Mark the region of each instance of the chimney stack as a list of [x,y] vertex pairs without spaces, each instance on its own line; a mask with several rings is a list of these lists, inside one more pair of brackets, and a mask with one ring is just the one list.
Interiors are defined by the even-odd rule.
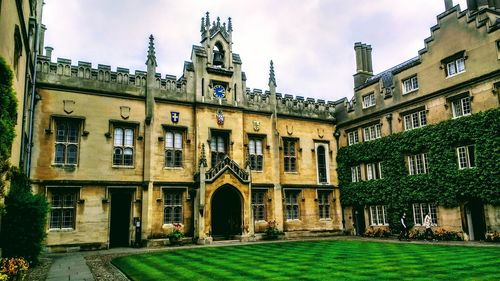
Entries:
[[45,48],[46,54],[45,54],[49,59],[50,60],[51,60],[52,54],[52,52],[54,48],[50,47],[51,46],[46,46]]
[[445,9],[446,11],[450,10],[453,6],[453,0],[444,0],[445,5]]
[[356,57],[356,74],[354,74],[354,84],[355,88],[361,85],[365,82],[367,78],[373,76],[372,57],[372,50],[371,46],[360,42],[356,42],[354,46]]

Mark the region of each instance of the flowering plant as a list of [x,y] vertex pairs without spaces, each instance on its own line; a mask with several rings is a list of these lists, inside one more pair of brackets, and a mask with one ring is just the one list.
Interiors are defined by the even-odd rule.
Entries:
[[278,237],[278,235],[282,234],[277,227],[277,223],[276,220],[272,220],[267,222],[268,225],[267,226],[264,233],[265,233],[265,238],[270,239],[277,239]]
[[8,280],[14,280],[18,276],[23,276],[28,269],[29,265],[28,263],[24,258],[20,257],[18,258],[5,258],[1,260],[0,275],[0,279],[1,281]]
[[181,231],[182,227],[183,226],[179,223],[175,223],[173,224],[174,228],[171,233],[170,233],[166,236],[171,240],[178,240],[184,237],[184,233]]

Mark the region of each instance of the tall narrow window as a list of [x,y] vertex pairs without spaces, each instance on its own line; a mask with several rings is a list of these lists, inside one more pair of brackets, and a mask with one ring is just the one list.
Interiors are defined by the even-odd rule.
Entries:
[[325,147],[324,145],[318,145],[317,148],[316,157],[317,155],[317,167],[318,179],[319,183],[328,183],[327,172],[326,156]]
[[471,107],[470,98],[469,96],[458,99],[452,101],[452,105],[453,117],[456,118],[463,116],[466,116],[471,114]]
[[367,180],[380,179],[382,178],[381,167],[381,162],[377,162],[375,163],[370,163],[366,164],[366,174]]
[[322,219],[329,219],[330,217],[330,200],[331,192],[329,191],[318,191],[318,198],[319,214],[319,218]]
[[224,159],[227,154],[227,148],[228,136],[226,133],[220,132],[212,132],[211,140],[210,144],[211,152],[211,164],[213,168],[217,163],[218,163]]
[[254,216],[254,220],[257,221],[264,221],[266,218],[266,214],[265,201],[266,191],[262,190],[257,190],[259,191],[253,191],[252,194],[252,205]]
[[359,165],[351,167],[351,181],[353,182],[357,182],[361,181],[361,170]]
[[464,169],[471,168],[475,167],[475,156],[474,145],[469,145],[467,146],[457,147],[457,153],[458,159],[459,169]]
[[77,164],[78,158],[79,134],[80,122],[78,121],[67,119],[60,119],[56,121],[56,130],[55,149],[55,153],[54,164]]
[[250,166],[252,170],[261,171],[263,170],[263,140],[260,138],[251,138],[250,137],[248,146],[249,152],[248,150],[249,154]]
[[348,144],[351,145],[359,143],[358,129],[355,130],[350,132],[348,132]]
[[421,153],[423,154],[412,155],[407,157],[409,172],[410,175],[413,175],[427,173],[429,172],[429,168],[428,159],[427,153]]
[[387,218],[387,214],[386,207],[385,205],[379,205],[375,206],[370,206],[370,224],[374,226],[375,225],[389,225]]
[[183,159],[183,137],[182,132],[173,130],[168,130],[165,135],[165,167],[182,167]]
[[300,191],[296,191],[295,190],[291,191],[286,191],[285,194],[285,202],[286,216],[287,220],[290,220],[299,219],[300,215],[299,213],[299,209],[298,198]]
[[183,192],[179,190],[173,191],[164,191],[164,224],[183,223],[182,198]]
[[296,149],[297,141],[294,139],[284,139],[284,168],[285,172],[295,172],[297,171],[296,162],[297,158],[296,153]]
[[134,154],[134,131],[132,128],[122,127],[114,127],[114,146],[113,161],[113,165],[120,166],[133,166]]
[[75,225],[75,210],[76,192],[70,192],[66,191],[64,192],[56,192],[52,193],[51,197],[50,208],[51,206],[50,215],[50,221],[49,228],[54,229],[74,229]]
[[430,213],[432,221],[432,225],[436,226],[437,224],[437,212],[436,205],[434,204],[420,203],[416,203],[412,205],[413,209],[414,224],[417,225],[422,225],[425,217],[428,212]]

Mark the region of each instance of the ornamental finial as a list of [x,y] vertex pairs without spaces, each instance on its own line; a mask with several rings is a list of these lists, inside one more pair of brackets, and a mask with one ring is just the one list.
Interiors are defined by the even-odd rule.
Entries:
[[228,19],[228,32],[232,32],[233,30],[232,24],[232,20],[230,16]]
[[277,86],[276,83],[275,75],[274,70],[273,62],[271,59],[270,63],[270,67],[269,80],[269,86],[271,86],[271,85],[275,87]]
[[151,34],[149,38],[149,42],[148,53],[147,58],[146,65],[153,64],[151,65],[157,66],[157,63],[155,54],[154,39],[153,35]]

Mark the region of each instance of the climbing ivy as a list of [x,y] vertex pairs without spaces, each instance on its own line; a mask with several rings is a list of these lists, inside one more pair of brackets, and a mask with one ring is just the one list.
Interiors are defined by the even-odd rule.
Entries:
[[13,74],[10,68],[2,57],[0,57],[0,198],[3,193],[3,181],[2,181],[4,173],[9,169],[8,160],[10,156],[12,143],[15,135],[14,129],[17,115],[17,101],[15,93],[12,87]]
[[[488,204],[500,205],[500,108],[491,110],[456,119],[445,121],[435,125],[430,125],[422,128],[395,134],[376,140],[357,144],[339,149],[337,159],[339,180],[341,191],[341,201],[344,206],[386,204],[388,209],[389,219],[391,227],[398,226],[398,218],[404,210],[409,213],[412,202],[430,202],[449,207],[455,207],[471,199],[478,199]],[[378,162],[382,162],[383,179],[357,182],[351,182],[351,167],[363,163]],[[428,156],[430,170],[428,174],[409,175],[405,156],[426,152]],[[459,169],[456,147],[471,144],[475,144],[475,168],[467,169]]]

